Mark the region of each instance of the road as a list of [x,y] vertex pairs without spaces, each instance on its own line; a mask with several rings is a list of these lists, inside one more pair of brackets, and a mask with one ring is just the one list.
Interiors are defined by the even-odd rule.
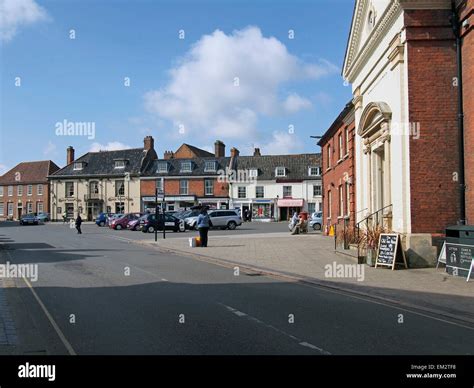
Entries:
[[16,344],[0,346],[1,353],[40,354],[282,354],[305,354],[310,355],[333,354],[473,354],[474,328],[432,316],[424,315],[343,293],[275,278],[242,273],[236,276],[233,269],[195,259],[158,251],[152,248],[112,238],[118,234],[134,235],[129,231],[117,232],[91,225],[84,225],[82,236],[66,225],[17,226],[1,224],[0,229],[0,243],[6,244],[0,251],[2,263],[38,264],[38,280],[34,282],[16,279],[16,286],[4,289],[14,322],[18,339]]

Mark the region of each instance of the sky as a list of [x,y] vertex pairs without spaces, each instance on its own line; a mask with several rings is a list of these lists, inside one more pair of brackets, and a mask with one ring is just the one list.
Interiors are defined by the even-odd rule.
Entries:
[[89,151],[143,147],[143,137],[150,135],[155,138],[155,148],[161,158],[165,150],[175,150],[184,142],[212,151],[217,138],[225,143],[227,153],[234,146],[247,156],[258,146],[263,154],[277,154],[319,152],[319,148],[309,136],[323,134],[351,98],[351,88],[342,80],[341,72],[353,10],[353,0],[234,1],[216,0],[173,1],[57,0],[0,0],[0,175],[21,161],[52,160],[61,167],[65,165],[67,146],[74,146],[77,157]]

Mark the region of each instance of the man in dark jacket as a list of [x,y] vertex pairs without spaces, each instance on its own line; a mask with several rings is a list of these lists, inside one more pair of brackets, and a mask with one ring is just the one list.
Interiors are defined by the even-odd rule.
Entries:
[[77,231],[78,231],[78,234],[82,234],[81,227],[82,221],[82,217],[81,219],[80,215],[79,213],[75,223]]

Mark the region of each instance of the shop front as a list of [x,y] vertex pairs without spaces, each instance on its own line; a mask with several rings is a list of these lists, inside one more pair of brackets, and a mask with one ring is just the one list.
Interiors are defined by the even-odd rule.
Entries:
[[[191,207],[196,205],[196,196],[192,195],[187,196],[165,196],[165,201],[166,211],[188,210]],[[156,207],[155,196],[142,196],[141,205],[141,212],[154,212]],[[162,200],[158,198],[158,206],[162,207]]]
[[294,213],[298,213],[303,210],[304,203],[304,199],[283,198],[285,199],[278,199],[277,204],[279,211],[279,221],[286,221],[290,220]]
[[259,199],[254,201],[252,204],[252,220],[257,221],[261,221],[266,222],[273,221],[274,217],[274,201],[272,200]]
[[203,198],[201,197],[199,198],[198,199],[198,203],[204,205],[208,206],[211,209],[228,209],[229,199],[224,197],[215,197],[211,198],[207,197]]

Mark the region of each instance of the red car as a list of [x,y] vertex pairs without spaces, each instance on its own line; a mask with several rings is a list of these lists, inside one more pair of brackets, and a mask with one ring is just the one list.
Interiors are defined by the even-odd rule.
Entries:
[[121,217],[113,220],[110,224],[109,227],[116,230],[126,229],[129,221],[138,219],[141,215],[140,213],[128,213]]

